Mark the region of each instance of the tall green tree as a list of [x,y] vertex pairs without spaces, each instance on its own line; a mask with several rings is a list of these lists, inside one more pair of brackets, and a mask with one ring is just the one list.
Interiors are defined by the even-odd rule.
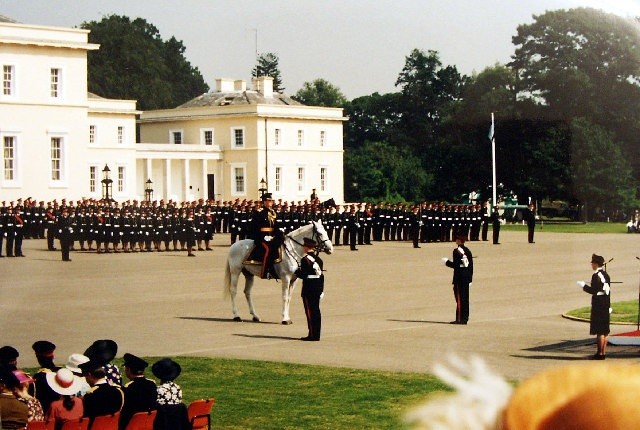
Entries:
[[175,107],[192,98],[205,92],[209,89],[198,69],[191,66],[184,56],[185,46],[173,37],[164,43],[157,28],[142,18],[131,20],[127,16],[109,15],[98,21],[83,22],[80,27],[90,30],[89,42],[100,44],[100,50],[88,52],[88,83],[89,91],[108,98],[133,99],[138,100],[138,107],[143,110]]
[[318,78],[311,82],[305,82],[300,90],[299,89],[292,98],[303,104],[310,106],[335,107],[342,107],[346,104],[347,99],[337,86],[335,86],[326,80],[321,78]]
[[401,106],[401,93],[388,93],[381,96],[378,92],[373,94],[356,98],[349,102],[345,106],[345,114],[349,119],[344,126],[344,134],[345,132],[344,144],[346,149],[359,148],[368,141],[376,142],[389,141],[394,129],[398,126],[400,118]]
[[279,69],[279,57],[274,53],[263,53],[258,56],[256,65],[252,71],[252,75],[254,78],[264,76],[273,78],[273,87],[274,91],[281,93],[285,90],[282,80],[281,73]]

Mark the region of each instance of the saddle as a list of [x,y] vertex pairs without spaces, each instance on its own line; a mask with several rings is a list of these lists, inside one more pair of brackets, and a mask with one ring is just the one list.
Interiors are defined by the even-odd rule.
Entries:
[[[254,245],[245,261],[244,260],[243,264],[248,265],[262,265],[264,257],[264,250],[260,247]],[[282,259],[282,247],[278,245],[277,250],[277,254],[274,259],[273,264],[281,263]]]

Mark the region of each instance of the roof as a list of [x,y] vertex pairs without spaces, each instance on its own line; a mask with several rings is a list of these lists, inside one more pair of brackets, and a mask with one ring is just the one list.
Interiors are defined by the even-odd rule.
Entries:
[[0,22],[17,23],[17,21],[10,18],[6,16],[0,14]]
[[176,109],[185,108],[213,106],[244,105],[256,105],[260,104],[281,105],[303,106],[302,104],[283,94],[274,92],[272,97],[265,97],[259,92],[252,90],[245,91],[223,92],[211,92],[203,94],[177,107]]

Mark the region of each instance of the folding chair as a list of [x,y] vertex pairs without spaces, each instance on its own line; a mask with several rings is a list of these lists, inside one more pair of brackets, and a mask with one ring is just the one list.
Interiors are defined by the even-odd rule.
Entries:
[[153,430],[154,426],[154,422],[157,414],[157,410],[154,410],[146,412],[139,412],[134,414],[128,424],[125,430]]
[[54,430],[55,426],[55,421],[51,420],[53,421],[32,421],[27,424],[26,430]]
[[70,420],[64,423],[62,427],[62,430],[88,430],[89,428],[90,419],[85,417],[77,419],[71,420]]
[[188,407],[188,417],[192,426],[192,430],[202,430],[204,429],[211,430],[211,421],[210,412],[215,402],[214,398],[196,400],[190,403]]
[[90,428],[93,430],[118,430],[120,413],[116,411],[116,413],[108,415],[103,415],[94,417]]

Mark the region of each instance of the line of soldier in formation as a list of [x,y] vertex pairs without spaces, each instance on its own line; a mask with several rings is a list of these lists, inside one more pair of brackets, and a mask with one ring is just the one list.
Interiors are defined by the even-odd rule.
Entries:
[[[253,214],[260,208],[261,202],[252,200],[218,201],[202,199],[188,202],[160,201],[149,202],[136,200],[121,202],[87,199],[77,201],[55,200],[47,203],[30,199],[0,203],[0,256],[4,250],[6,256],[22,256],[22,239],[47,239],[48,249],[55,250],[54,240],[65,237],[75,250],[105,252],[190,251],[197,245],[197,250],[212,250],[210,242],[215,233],[230,233],[230,243],[252,236],[250,229]],[[414,205],[380,202],[374,205],[370,203],[357,203],[341,205],[329,205],[316,200],[306,201],[278,201],[274,207],[278,215],[279,226],[286,234],[313,220],[321,220],[335,246],[348,245],[352,249],[376,241],[448,242],[457,235],[467,235],[470,240],[478,240],[483,225],[487,225],[489,218],[487,211],[478,205],[451,205],[424,202]]]

